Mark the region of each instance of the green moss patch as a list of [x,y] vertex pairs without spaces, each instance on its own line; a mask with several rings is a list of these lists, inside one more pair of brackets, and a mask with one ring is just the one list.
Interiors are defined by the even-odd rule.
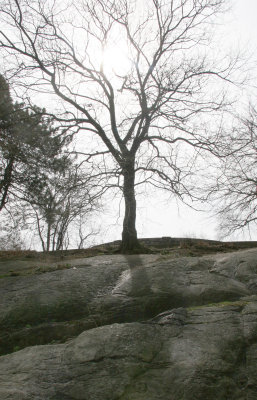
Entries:
[[235,301],[227,301],[215,303],[211,303],[199,306],[195,306],[186,308],[187,311],[193,311],[198,309],[202,309],[210,307],[227,307],[231,306],[236,307],[245,307],[248,303],[249,305],[249,301],[243,300],[239,300]]

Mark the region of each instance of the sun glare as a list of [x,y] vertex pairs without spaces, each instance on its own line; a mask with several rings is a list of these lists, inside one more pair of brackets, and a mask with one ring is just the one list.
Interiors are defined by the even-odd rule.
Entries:
[[112,72],[112,73],[123,76],[127,74],[131,68],[132,64],[130,60],[126,51],[126,47],[123,47],[115,45],[116,46],[112,46],[106,47],[103,53],[103,59],[102,57],[104,71],[108,73]]

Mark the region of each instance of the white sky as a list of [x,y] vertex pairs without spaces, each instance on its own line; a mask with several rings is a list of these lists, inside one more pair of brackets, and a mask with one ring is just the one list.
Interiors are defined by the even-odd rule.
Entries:
[[[139,237],[159,237],[163,236],[180,237],[197,237],[209,239],[219,239],[219,234],[217,230],[217,221],[211,216],[211,212],[197,212],[185,206],[178,206],[175,201],[165,202],[161,200],[161,193],[156,191],[156,196],[152,196],[141,201],[137,201],[138,208],[137,221],[137,229]],[[220,27],[221,31],[221,40],[224,39],[224,42],[237,46],[243,49],[248,48],[257,62],[257,0],[234,0],[234,6],[230,13],[222,19],[223,26]],[[122,215],[117,221],[117,213],[113,214],[111,210],[116,209],[112,203],[109,217],[105,215],[100,242],[121,239]],[[226,240],[257,240],[257,232],[238,232]]]
[[232,18],[234,18],[235,29],[237,29],[237,34],[250,40],[255,42],[255,47],[256,45],[257,23],[256,24],[257,6],[257,0],[235,0],[234,10],[232,12]]

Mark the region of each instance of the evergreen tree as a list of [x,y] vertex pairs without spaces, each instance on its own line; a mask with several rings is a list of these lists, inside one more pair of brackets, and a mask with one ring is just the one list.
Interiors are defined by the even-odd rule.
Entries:
[[11,196],[22,196],[26,190],[33,191],[33,187],[43,188],[46,182],[49,172],[64,171],[69,162],[68,157],[62,154],[62,150],[67,138],[59,133],[59,129],[54,126],[50,118],[44,117],[44,110],[37,107],[26,108],[24,104],[20,103],[13,103],[10,93],[9,86],[5,79],[0,74],[0,211],[5,207]]

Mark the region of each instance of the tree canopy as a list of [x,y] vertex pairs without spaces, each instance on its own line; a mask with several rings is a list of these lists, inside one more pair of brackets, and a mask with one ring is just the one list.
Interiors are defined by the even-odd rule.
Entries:
[[[58,250],[68,246],[70,226],[73,222],[73,234],[79,233],[81,242],[90,232],[86,227],[74,226],[98,208],[98,194],[92,191],[92,186],[89,175],[82,171],[68,152],[67,147],[69,140],[61,127],[54,124],[53,119],[45,116],[45,111],[35,106],[26,107],[23,103],[13,103],[7,81],[0,74],[0,211],[8,209],[9,222],[5,222],[5,236],[1,240],[2,245],[7,239],[10,243],[10,238],[14,238],[13,230],[17,231],[15,236],[25,228],[35,231],[40,241],[43,251]],[[16,245],[22,240],[20,235]],[[5,243],[4,248],[9,244]]]
[[239,116],[236,128],[231,134],[231,138],[230,142],[231,148],[231,154],[224,159],[219,161],[219,165],[217,169],[218,173],[212,177],[212,183],[209,189],[211,201],[215,203],[215,208],[220,224],[220,231],[222,236],[225,237],[239,231],[251,230],[251,227],[255,227],[257,223],[257,128],[257,112],[255,107],[251,104],[247,117]]
[[17,193],[21,194],[27,190],[33,191],[33,185],[40,181],[42,187],[49,171],[64,170],[68,162],[67,157],[62,154],[62,150],[66,139],[64,135],[60,135],[58,131],[53,125],[50,119],[44,117],[44,110],[35,106],[30,108],[21,103],[13,103],[11,98],[8,84],[2,76],[0,76],[0,156],[1,160],[0,175],[0,210],[4,208],[8,201],[9,195]]
[[[122,239],[122,251],[130,251],[139,246],[136,229],[136,189],[142,182],[166,190],[182,199],[186,196],[194,197],[192,177],[197,156],[203,151],[218,156],[225,143],[221,126],[222,116],[229,104],[225,96],[224,85],[229,84],[237,60],[233,60],[208,54],[207,46],[209,42],[208,31],[216,14],[223,11],[225,0],[176,0],[169,2],[162,0],[139,1],[117,0],[81,0],[70,3],[57,0],[33,1],[3,0],[0,8],[2,24],[0,31],[0,46],[9,58],[9,71],[22,86],[31,91],[51,92],[61,100],[65,111],[56,115],[56,119],[73,132],[84,132],[92,146],[91,150],[81,149],[80,153],[93,163],[96,178],[106,177],[108,181],[101,181],[106,188],[118,187],[122,190],[125,206]],[[6,27],[12,27],[12,33]]]

